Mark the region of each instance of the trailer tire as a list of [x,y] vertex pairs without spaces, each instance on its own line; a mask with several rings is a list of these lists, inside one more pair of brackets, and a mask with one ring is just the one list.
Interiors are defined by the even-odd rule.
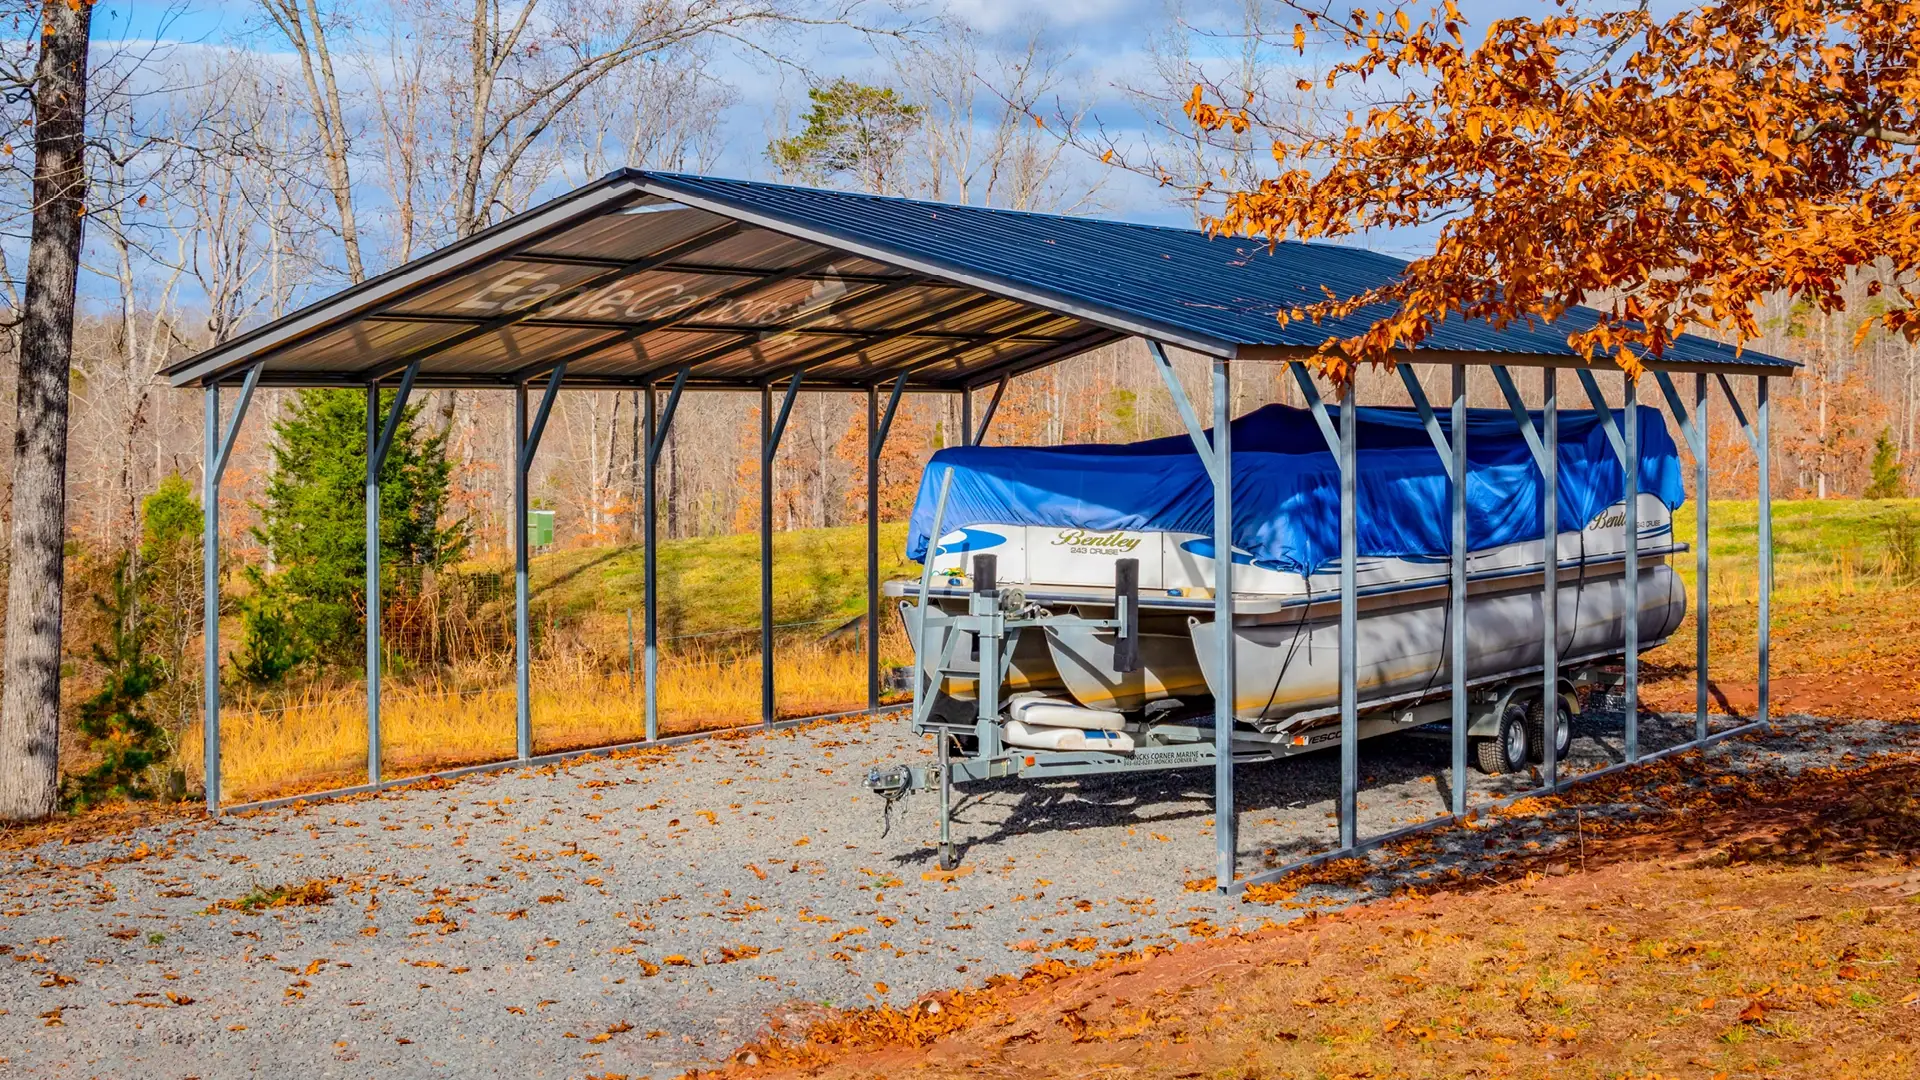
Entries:
[[1506,706],[1501,716],[1497,732],[1494,736],[1475,740],[1474,750],[1479,770],[1488,775],[1501,775],[1521,771],[1527,767],[1533,741],[1528,726],[1528,714],[1520,705],[1514,703]]
[[[1528,749],[1530,760],[1543,763],[1546,744],[1544,713],[1540,699],[1536,698],[1529,704],[1526,712]],[[1558,712],[1556,725],[1555,756],[1557,761],[1565,761],[1571,746],[1573,717],[1564,700],[1556,698]]]

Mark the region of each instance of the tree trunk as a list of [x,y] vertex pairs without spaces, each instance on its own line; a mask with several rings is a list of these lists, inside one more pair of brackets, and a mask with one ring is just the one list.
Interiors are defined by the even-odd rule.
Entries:
[[91,1],[46,0],[35,82],[35,161],[32,225],[19,344],[13,505],[4,660],[4,691],[0,698],[0,819],[25,820],[49,815],[57,805],[61,642],[69,374],[85,192],[84,147],[85,102]]

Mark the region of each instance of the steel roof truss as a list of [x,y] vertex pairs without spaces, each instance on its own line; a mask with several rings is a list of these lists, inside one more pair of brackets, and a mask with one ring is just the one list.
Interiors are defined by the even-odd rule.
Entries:
[[[577,348],[555,360],[547,360],[526,369],[536,373],[550,365],[572,363],[611,346],[633,341],[655,331],[671,329],[687,319],[764,288],[768,288],[802,276],[840,256],[836,251],[826,251],[785,270],[719,292],[698,303],[690,310],[625,328],[607,338]],[[642,383],[662,370],[670,370],[676,364],[670,364],[634,377],[635,383]]]
[[357,377],[364,380],[374,380],[517,324],[534,319],[543,311],[555,311],[606,285],[654,268],[687,253],[708,247],[738,233],[741,227],[739,222],[729,221],[660,252],[596,274],[525,307],[490,318],[468,329],[358,372]]

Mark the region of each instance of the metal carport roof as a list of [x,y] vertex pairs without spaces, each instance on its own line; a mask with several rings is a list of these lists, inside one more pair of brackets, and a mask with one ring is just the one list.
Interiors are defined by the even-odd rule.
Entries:
[[[259,363],[261,385],[359,386],[417,363],[419,386],[513,386],[565,363],[568,387],[637,387],[688,368],[688,387],[754,390],[802,371],[811,388],[865,388],[906,374],[908,390],[950,390],[982,385],[1136,334],[1217,357],[1271,360],[1303,357],[1328,336],[1356,333],[1369,316],[1280,325],[1277,308],[1385,283],[1405,265],[1401,260],[1356,248],[1207,236],[1201,231],[638,170],[623,170],[165,369],[174,386],[219,382]],[[1448,321],[1409,360],[1482,364],[1580,365],[1565,332],[1596,317],[1582,308],[1551,326],[1494,328],[1483,323]],[[1688,335],[1652,366],[1663,370],[1786,375],[1795,364]]]

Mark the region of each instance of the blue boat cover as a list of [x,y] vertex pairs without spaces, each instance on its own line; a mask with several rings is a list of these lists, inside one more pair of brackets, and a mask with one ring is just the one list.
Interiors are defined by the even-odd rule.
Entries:
[[[942,474],[951,466],[953,479],[942,525],[943,534],[974,525],[1029,525],[1088,529],[1212,533],[1212,485],[1189,438],[1181,435],[1129,444],[1046,447],[953,447],[936,452],[924,472],[909,525],[907,557],[924,561]],[[1339,473],[1310,411],[1273,403],[1231,422],[1235,560],[1281,571],[1315,574],[1338,563]],[[1449,482],[1442,462],[1416,411],[1409,408],[1358,408],[1357,540],[1360,556],[1444,561],[1450,548]],[[1542,479],[1510,410],[1475,409],[1468,416],[1468,548],[1476,550],[1542,537]],[[1624,474],[1597,413],[1582,410],[1559,413],[1558,517],[1565,529],[1578,529],[1624,496]],[[1639,406],[1639,486],[1674,510],[1684,503],[1684,489],[1677,449],[1657,408]],[[1450,416],[1439,410],[1440,425],[1451,435]],[[1532,414],[1536,430],[1544,430],[1539,412]]]

